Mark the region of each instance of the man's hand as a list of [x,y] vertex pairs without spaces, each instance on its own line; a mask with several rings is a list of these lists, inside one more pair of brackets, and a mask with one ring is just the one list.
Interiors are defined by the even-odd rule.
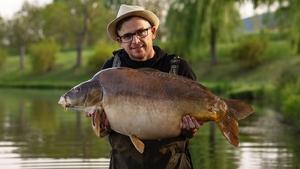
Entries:
[[90,117],[92,122],[92,127],[97,136],[103,137],[109,134],[111,130],[109,122],[104,112],[100,113],[101,112],[85,112],[87,117]]
[[189,116],[191,115],[186,115],[184,116],[183,116],[181,124],[181,130],[182,128],[181,135],[182,135],[189,138],[192,138],[197,131],[203,124],[203,122],[199,121],[198,121],[193,117]]

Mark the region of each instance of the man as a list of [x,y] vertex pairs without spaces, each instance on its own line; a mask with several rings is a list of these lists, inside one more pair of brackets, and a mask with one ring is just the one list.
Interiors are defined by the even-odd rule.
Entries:
[[[158,47],[153,45],[153,41],[156,37],[159,24],[159,19],[154,13],[138,6],[121,5],[116,18],[112,22],[108,24],[107,30],[111,38],[119,43],[122,49],[112,52],[114,56],[103,65],[102,69],[121,66],[121,67],[140,68],[147,67],[157,69],[164,72],[172,72],[191,79],[195,79],[195,75],[189,65],[183,60],[172,55],[169,55]],[[188,141],[202,124],[202,123],[187,115],[182,118],[182,132],[180,136],[176,138],[172,138],[164,140],[142,140],[145,144],[145,149],[143,154],[141,154],[135,149],[128,136],[125,136],[109,129],[109,125],[106,120],[101,127],[106,129],[112,149],[111,154],[110,169],[182,169],[180,168],[188,169],[192,168],[191,158],[188,149]]]

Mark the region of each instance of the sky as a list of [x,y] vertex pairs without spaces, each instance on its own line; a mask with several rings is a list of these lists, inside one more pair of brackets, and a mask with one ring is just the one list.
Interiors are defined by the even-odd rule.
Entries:
[[[0,15],[5,18],[8,19],[10,19],[16,11],[17,12],[21,8],[24,1],[29,1],[27,2],[35,3],[39,5],[44,5],[52,2],[52,0],[0,0]],[[256,14],[260,14],[264,13],[267,9],[267,7],[265,6],[260,7],[254,10],[253,7],[253,6],[250,2],[246,2],[245,4],[239,7],[240,11],[241,18],[246,18],[252,16]],[[271,12],[272,11],[274,11],[279,6],[275,4],[270,7]]]
[[53,1],[51,0],[0,0],[0,14],[3,18],[7,18],[8,19],[12,17],[14,13],[20,10],[22,6],[22,4],[26,1],[40,5],[44,5]]

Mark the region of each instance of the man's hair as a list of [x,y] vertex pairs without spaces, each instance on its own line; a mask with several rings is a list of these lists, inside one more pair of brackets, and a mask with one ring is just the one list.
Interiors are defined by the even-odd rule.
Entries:
[[127,17],[126,17],[119,21],[116,25],[116,35],[119,36],[118,32],[121,28],[124,22],[129,21],[131,18],[136,17],[141,18],[146,21],[152,26],[154,25],[146,19],[142,17],[138,16],[129,16]]

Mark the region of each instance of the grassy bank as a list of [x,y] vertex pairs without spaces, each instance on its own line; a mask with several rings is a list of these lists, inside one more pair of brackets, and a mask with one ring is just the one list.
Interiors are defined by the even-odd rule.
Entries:
[[[202,59],[191,63],[194,70],[198,77],[198,81],[208,86],[217,90],[235,90],[235,92],[241,90],[256,90],[262,87],[271,88],[286,69],[292,69],[298,70],[300,59],[299,57],[277,58],[264,63],[256,68],[249,70],[243,70],[236,61],[235,62],[229,58],[219,57],[219,63],[215,66],[211,66],[208,59]],[[28,56],[25,57],[26,65],[23,71],[19,71],[19,58],[15,56],[8,57],[7,61],[1,69],[0,78],[0,86],[5,87],[22,87],[45,88],[68,88],[78,83],[86,80],[92,77],[95,72],[88,71],[86,64],[92,52],[93,51],[88,50],[83,52],[83,66],[79,69],[74,69],[73,66],[75,63],[76,55],[74,51],[62,52],[57,55],[54,70],[47,73],[38,74],[36,73],[32,73]],[[99,65],[99,70],[101,66]]]
[[79,69],[74,69],[75,62],[76,58],[76,54],[74,51],[62,52],[57,55],[54,69],[46,73],[33,73],[30,62],[29,57],[31,56],[25,56],[25,68],[21,71],[19,68],[19,57],[15,56],[8,57],[7,61],[1,69],[0,78],[0,87],[19,87],[24,88],[22,87],[31,88],[69,88],[80,82],[84,81],[90,78],[95,72],[89,72],[85,66],[88,59],[92,51],[88,50],[83,52],[83,67]]

